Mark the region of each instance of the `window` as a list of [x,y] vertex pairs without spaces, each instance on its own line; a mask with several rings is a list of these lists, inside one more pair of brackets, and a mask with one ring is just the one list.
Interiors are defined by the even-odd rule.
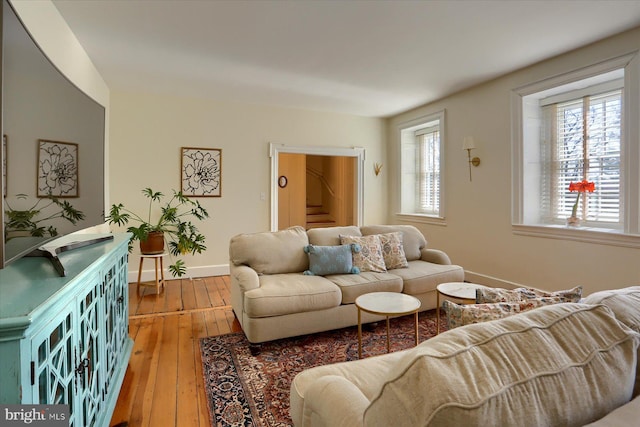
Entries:
[[[543,223],[562,223],[571,213],[578,194],[568,191],[570,183],[586,180],[594,183],[597,191],[580,198],[577,207],[577,217],[592,225],[621,229],[620,170],[622,107],[622,88],[614,90],[580,97],[563,102],[555,102],[548,105],[542,100],[544,137],[539,141],[542,145],[544,168],[548,170],[549,174],[542,174],[542,199],[545,216]],[[613,85],[622,85],[622,80],[617,80]],[[598,87],[591,87],[592,91],[598,92]]]
[[414,215],[436,219],[444,218],[443,207],[442,182],[443,176],[442,172],[443,156],[442,157],[444,112],[418,119],[400,126],[401,168],[401,177],[400,206],[401,214]]
[[[638,128],[625,118],[638,117],[640,94],[633,83],[638,77],[638,55],[632,54],[517,89],[513,93],[513,169],[513,217],[514,231],[519,234],[587,241],[625,246],[640,247],[640,201],[636,190],[640,182],[638,138]],[[576,212],[581,221],[581,228],[566,228],[566,219],[571,215],[578,193],[569,191],[569,183],[584,180],[595,182],[595,191],[580,197]]]

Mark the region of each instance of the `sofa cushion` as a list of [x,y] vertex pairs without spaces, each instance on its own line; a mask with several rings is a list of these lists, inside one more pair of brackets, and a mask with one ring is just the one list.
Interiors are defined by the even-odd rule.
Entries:
[[640,412],[640,397],[637,397],[630,402],[618,408],[604,417],[595,422],[588,424],[582,427],[611,427],[638,426],[638,419]]
[[601,291],[589,295],[582,300],[583,303],[592,304],[603,304],[610,308],[614,313],[617,319],[636,331],[640,333],[640,286],[634,286],[621,289]]
[[362,234],[357,226],[340,226],[334,227],[317,228],[308,230],[307,233],[310,244],[322,246],[331,246],[340,245],[340,235],[358,236],[362,236]]
[[305,229],[299,226],[295,226],[284,230],[273,232],[264,232],[249,234],[242,234],[231,237],[229,251],[230,261],[236,265],[244,264],[252,268],[259,274],[273,274],[302,272],[308,268],[308,258],[303,249],[309,243]]
[[339,306],[341,302],[341,293],[339,288],[332,282],[321,276],[307,276],[300,273],[276,274],[259,276],[260,288],[250,290],[244,293],[244,310],[249,317],[266,317],[321,310]]
[[341,235],[340,238],[341,244],[356,244],[360,246],[360,252],[353,252],[353,262],[354,266],[359,268],[360,272],[372,271],[375,272],[386,272],[386,268],[382,251],[381,242],[379,236],[375,235],[369,236],[345,236]]
[[419,295],[431,291],[435,292],[437,285],[441,283],[450,282],[462,282],[464,279],[464,271],[461,266],[453,265],[445,265],[429,263],[424,261],[417,260],[408,262],[410,268],[389,270],[389,273],[399,276],[403,279],[403,293],[411,295]]
[[404,268],[408,268],[408,263],[404,252],[402,236],[403,236],[401,232],[395,232],[391,233],[378,234],[381,242],[381,248],[385,264],[386,270]]
[[[291,384],[290,393],[290,414],[295,426],[311,425],[308,418],[311,414],[307,407],[312,406],[306,401],[310,390],[316,387],[322,378],[330,378],[341,377],[359,389],[362,394],[369,400],[375,397],[374,393],[379,390],[384,382],[386,373],[403,357],[404,352],[400,351],[388,354],[383,357],[374,357],[353,361],[320,366],[305,370],[295,376]],[[328,392],[325,387],[323,391],[323,398],[332,401],[336,399],[345,399],[343,393]],[[323,425],[332,425],[329,421]],[[347,399],[354,399],[350,394]],[[360,424],[362,419],[360,413]]]
[[579,302],[582,297],[582,286],[576,286],[574,288],[560,291],[548,292],[532,288],[519,288],[513,289],[491,288],[490,287],[480,288],[476,290],[476,303],[480,304],[485,303],[510,302],[517,302],[523,300],[544,297],[559,298],[564,302]]
[[421,250],[427,246],[427,242],[424,236],[416,227],[409,225],[372,225],[370,226],[363,226],[359,228],[363,235],[370,235],[397,232],[402,232],[403,236],[403,244],[405,255],[408,261],[421,259]]
[[355,303],[355,299],[361,295],[372,292],[401,292],[403,287],[402,279],[398,276],[387,273],[369,272],[366,272],[355,275],[333,275],[325,277],[334,283],[340,288],[342,295],[342,304],[348,304]]
[[463,305],[446,300],[442,303],[447,315],[448,329],[452,329],[469,324],[478,323],[499,319],[546,305],[556,304],[564,301],[557,297],[549,298],[535,298],[513,302],[505,302]]
[[352,251],[356,252],[360,251],[360,247],[355,244],[350,245],[324,246],[309,245],[304,247],[304,251],[308,254],[309,260],[309,269],[304,272],[305,275],[315,275],[350,274],[355,274],[359,273],[359,269],[353,266],[353,260]]
[[532,425],[537,426],[580,426],[598,419],[630,400],[637,359],[636,352],[640,339],[640,335],[618,322],[607,307],[582,304],[562,303],[540,308],[492,322],[470,325],[442,333],[407,352],[390,371],[385,382],[364,414],[364,425],[395,426],[478,425],[478,420],[491,420],[491,425],[508,426]]
[[[640,332],[640,286],[634,286],[634,287],[596,292],[584,298],[583,302],[590,304],[603,304],[611,309],[618,320],[637,332]],[[636,380],[634,391],[634,396],[640,396],[640,347],[638,353],[639,362],[637,367]]]

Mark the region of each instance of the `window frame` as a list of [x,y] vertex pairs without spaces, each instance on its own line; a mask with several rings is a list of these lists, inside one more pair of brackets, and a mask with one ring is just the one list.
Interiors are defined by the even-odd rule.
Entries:
[[[399,176],[398,180],[397,203],[397,210],[396,217],[415,222],[426,223],[440,225],[445,225],[445,155],[446,139],[445,110],[441,110],[437,112],[419,117],[409,121],[398,124],[397,128],[398,142],[399,140],[397,155]],[[404,178],[403,151],[408,143],[415,146],[416,132],[422,129],[435,127],[437,122],[439,137],[439,200],[438,204],[439,208],[437,213],[424,213],[418,212],[415,208],[411,211],[406,208],[407,202],[407,198],[413,201],[412,206],[415,206],[415,201],[417,197],[417,187],[415,182],[412,183],[411,188],[406,188],[407,186],[403,179]],[[417,163],[417,158],[414,153],[414,159]],[[411,193],[411,195],[403,194],[403,190],[406,193]],[[407,138],[411,138],[410,142]]]
[[[640,77],[640,61],[638,51],[562,74],[511,90],[512,154],[512,229],[514,234],[550,238],[597,243],[618,246],[640,248],[640,166]],[[525,211],[525,198],[524,185],[531,185],[525,174],[525,153],[529,155],[524,142],[524,128],[527,124],[523,117],[527,108],[523,106],[525,97],[571,83],[612,72],[620,69],[624,70],[624,79],[622,115],[621,168],[621,187],[620,197],[624,201],[620,214],[622,229],[586,226],[577,228],[569,228],[563,225],[539,224],[528,217]],[[528,162],[536,159],[527,158]]]

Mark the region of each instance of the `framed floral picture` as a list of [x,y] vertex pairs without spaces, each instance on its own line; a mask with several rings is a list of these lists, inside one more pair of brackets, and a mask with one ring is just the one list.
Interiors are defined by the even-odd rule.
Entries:
[[37,197],[79,197],[78,164],[78,144],[65,142],[45,140],[39,140],[37,176]]
[[190,197],[221,197],[222,149],[182,147],[181,152],[181,190],[184,195]]

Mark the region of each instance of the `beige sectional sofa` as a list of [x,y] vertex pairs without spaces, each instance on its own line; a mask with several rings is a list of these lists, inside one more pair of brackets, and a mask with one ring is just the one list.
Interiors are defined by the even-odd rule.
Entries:
[[[318,228],[306,231],[301,227],[294,227],[280,231],[236,235],[230,241],[229,253],[230,257],[231,301],[233,310],[249,341],[255,343],[357,325],[357,310],[353,301],[362,294],[376,291],[401,292],[414,296],[421,301],[421,311],[436,308],[436,287],[439,283],[460,281],[464,280],[464,270],[459,266],[452,264],[448,256],[440,250],[428,248],[426,239],[416,227],[405,225],[379,225]],[[370,236],[399,232],[402,237],[402,245],[408,266],[382,272],[364,271],[357,274],[335,274],[323,276],[303,274],[309,269],[309,255],[303,250],[307,245],[326,246],[340,246],[340,236]],[[363,312],[363,323],[378,321],[380,317]]]
[[326,426],[337,427],[378,426],[542,426],[546,427],[591,425],[595,427],[640,425],[640,379],[638,363],[640,338],[640,286],[592,294],[578,303],[562,303],[543,307],[497,320],[457,327],[430,339],[411,349],[365,359],[311,368],[297,375],[291,385],[290,413],[296,427]]

